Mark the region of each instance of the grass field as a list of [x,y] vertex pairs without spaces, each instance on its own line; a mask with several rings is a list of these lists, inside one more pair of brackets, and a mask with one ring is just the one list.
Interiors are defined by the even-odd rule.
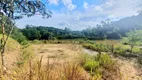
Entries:
[[[104,54],[99,58],[99,57],[88,54],[89,53],[85,54],[84,49],[81,44],[75,43],[73,42],[75,41],[69,42],[70,41],[67,42],[65,41],[61,43],[54,43],[52,40],[52,44],[50,43],[32,43],[28,46],[27,47],[23,47],[14,40],[10,38],[7,45],[6,50],[5,57],[5,61],[7,69],[6,71],[7,73],[0,79],[7,80],[13,79],[20,80],[37,80],[35,79],[44,80],[71,80],[98,80],[104,79],[109,80],[136,80],[141,80],[141,70],[135,66],[139,66],[136,63],[135,65],[136,59],[127,59],[118,57],[114,57],[110,55]],[[116,46],[123,45],[118,41],[106,40],[104,41],[94,41],[98,44],[108,44],[110,43],[115,45]],[[128,44],[127,46],[126,44],[126,48],[129,48]],[[14,46],[15,48],[11,47]]]

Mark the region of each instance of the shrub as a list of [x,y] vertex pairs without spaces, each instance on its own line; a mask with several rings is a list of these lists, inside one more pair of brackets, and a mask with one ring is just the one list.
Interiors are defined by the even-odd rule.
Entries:
[[125,54],[125,48],[124,50],[123,46],[117,46],[116,48],[115,46],[114,53],[114,54],[119,55]]
[[84,67],[86,71],[90,71],[92,74],[92,71],[94,71],[100,66],[99,63],[100,62],[94,61],[92,60],[91,62],[91,60],[86,62],[85,63]]
[[23,45],[28,43],[27,42],[26,38],[18,28],[14,27],[13,31],[12,32],[11,37],[16,40],[21,44]]
[[109,80],[113,79],[112,80],[116,79],[121,78],[119,68],[117,66],[108,54],[103,54],[99,55],[99,54],[95,56],[94,54],[94,56],[90,55],[87,55],[87,54],[82,57],[84,57],[82,61],[85,61],[83,62],[85,63],[81,64],[87,72],[89,72],[92,77],[92,79],[96,80],[101,79],[107,79],[107,75],[108,76],[108,80]]
[[139,47],[135,46],[132,50],[132,53],[140,53],[141,52]]
[[104,52],[109,52],[111,49],[110,50],[111,46],[109,45],[99,44],[95,44],[85,43],[87,44],[83,44],[83,48],[84,47],[88,49],[92,49],[91,50]]
[[99,53],[96,57],[97,60],[98,58],[98,61],[101,66],[112,65],[113,63],[113,61],[110,56],[106,54],[103,54],[99,55]]

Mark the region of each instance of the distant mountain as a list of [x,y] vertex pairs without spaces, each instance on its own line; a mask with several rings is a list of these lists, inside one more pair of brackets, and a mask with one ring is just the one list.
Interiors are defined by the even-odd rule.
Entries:
[[120,28],[121,29],[127,29],[128,30],[136,28],[136,29],[140,27],[141,25],[142,27],[142,13],[139,14],[135,16],[128,17],[121,19],[118,21],[112,22],[112,25]]

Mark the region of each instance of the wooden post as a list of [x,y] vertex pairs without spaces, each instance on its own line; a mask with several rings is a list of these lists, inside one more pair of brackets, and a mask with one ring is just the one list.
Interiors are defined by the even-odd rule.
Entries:
[[111,51],[113,55],[114,52],[114,45],[112,43]]

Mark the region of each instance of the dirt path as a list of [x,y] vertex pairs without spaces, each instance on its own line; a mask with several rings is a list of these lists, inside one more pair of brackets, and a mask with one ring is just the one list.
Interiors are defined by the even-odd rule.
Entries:
[[139,70],[136,64],[136,60],[134,59],[129,60],[131,59],[128,60],[128,59],[121,58],[114,58],[112,59],[116,60],[119,66],[122,76],[122,80],[142,80],[142,75],[140,74],[142,74],[141,70]]

